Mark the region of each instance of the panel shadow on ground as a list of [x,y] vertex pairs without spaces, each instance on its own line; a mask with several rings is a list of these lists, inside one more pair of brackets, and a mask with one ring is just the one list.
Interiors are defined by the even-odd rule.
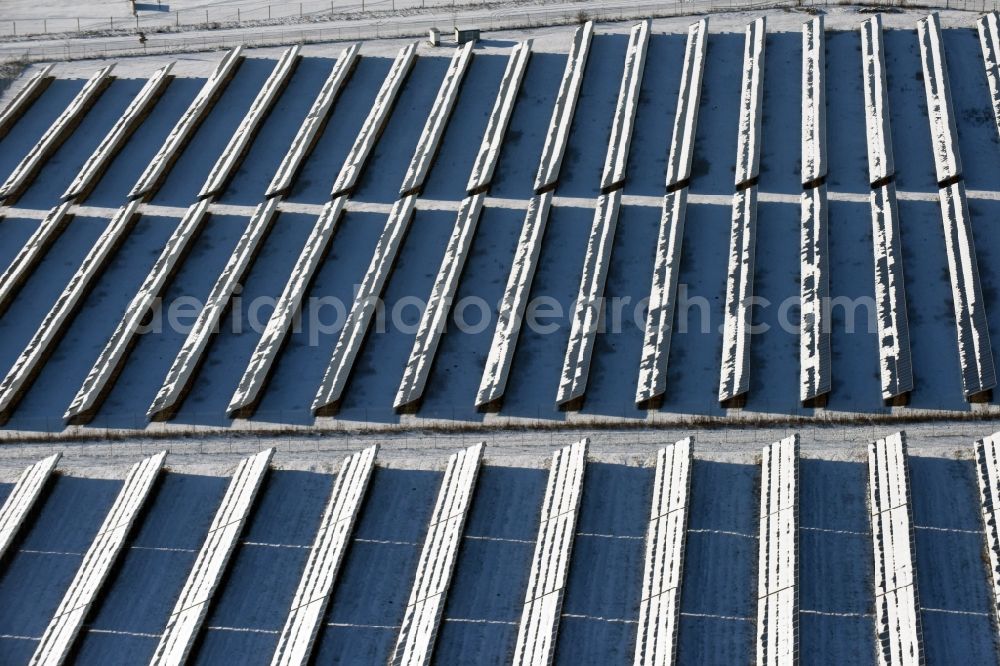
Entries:
[[928,663],[986,663],[996,659],[992,618],[994,608],[987,564],[983,560],[984,539],[979,513],[979,500],[973,461],[910,456],[908,462],[911,489],[916,567],[925,655]]
[[810,412],[799,406],[799,353],[800,235],[800,204],[760,202],[758,206],[758,219],[754,282],[754,295],[759,299],[752,315],[754,330],[751,335],[750,352],[750,388],[746,404],[747,411],[787,414]]
[[231,663],[234,659],[243,664],[269,664],[287,615],[333,484],[333,476],[293,470],[270,470],[251,518],[246,527],[241,542],[233,556],[226,579],[206,620],[207,631],[203,633],[194,663],[211,664]]
[[[744,38],[741,33],[717,34],[709,34],[695,142],[695,148],[691,171],[691,193],[732,194],[736,159],[740,96],[740,81],[743,56]],[[650,67],[647,76],[655,74],[655,68]]]
[[0,598],[7,600],[30,599],[30,603],[5,603],[0,605],[0,663],[26,663],[29,659],[81,563],[84,555],[121,486],[120,481],[87,479],[60,475],[55,478],[23,537],[13,544],[0,573]]
[[147,116],[111,162],[86,200],[87,205],[118,207],[125,203],[127,195],[165,140],[176,123],[205,83],[201,78],[179,77],[171,81]]
[[804,663],[873,663],[875,653],[873,612],[872,550],[867,503],[868,470],[865,463],[804,459],[799,462],[799,604],[800,656]]
[[5,180],[34,146],[82,88],[86,80],[56,78],[30,108],[28,113],[24,114],[0,142],[0,180]]
[[563,159],[556,191],[560,196],[591,197],[600,194],[600,183],[617,95],[620,87],[628,39],[626,35],[597,34],[593,37],[570,133]]
[[668,363],[666,390],[661,412],[719,415],[725,411],[718,404],[718,384],[721,360],[722,337],[731,219],[731,207],[723,205],[689,203],[681,248],[681,261]]
[[538,527],[540,509],[548,472],[542,469],[495,467],[486,465],[481,468],[475,496],[470,510],[434,655],[439,663],[458,663],[507,664],[513,653]]
[[48,209],[60,203],[63,192],[76,176],[78,172],[142,87],[145,81],[134,79],[115,79],[106,89],[61,146],[46,160],[33,181],[18,200],[18,205],[29,208]]
[[392,113],[359,179],[353,196],[356,200],[389,203],[396,201],[408,167],[448,66],[450,59],[443,57],[419,57],[414,65],[399,95]]
[[173,206],[189,206],[195,199],[217,159],[222,153],[275,65],[275,60],[260,58],[246,58],[242,63],[216,103],[175,163],[152,200],[155,204]]
[[755,630],[758,511],[759,468],[753,465],[731,464],[695,459],[692,469],[690,514],[682,584],[677,660],[682,664],[731,664],[744,661],[752,653]]
[[373,318],[365,343],[356,359],[351,377],[338,416],[347,420],[386,422],[394,422],[399,419],[393,410],[393,404],[424,308],[431,293],[436,275],[455,222],[455,213],[448,211],[422,210],[417,209],[405,241],[398,254],[394,268],[382,295],[383,309],[381,315]]
[[586,468],[583,493],[570,566],[556,651],[557,663],[576,664],[596,660],[602,663],[626,663],[634,653],[638,612],[641,593],[646,532],[649,524],[649,511],[654,469],[592,462]]
[[[774,32],[767,34],[766,38],[761,125],[761,147],[759,184],[761,192],[778,192],[788,194],[798,194],[801,190],[801,142],[800,138],[802,94],[801,89],[802,36],[797,32]],[[734,120],[732,154],[735,163],[737,125]],[[734,69],[738,73],[742,67],[735,64]],[[733,101],[734,108],[738,107],[738,102]],[[738,95],[740,84],[736,83]]]
[[831,343],[831,388],[827,409],[842,411],[882,411],[877,322],[874,286],[875,277],[872,255],[868,250],[872,247],[872,230],[869,204],[859,202],[832,201],[829,205],[829,222],[828,247]]
[[591,209],[552,206],[526,311],[509,376],[502,412],[511,416],[557,419],[563,419],[564,415],[554,404],[570,328],[571,307],[578,294],[580,279],[593,213]]
[[279,213],[273,223],[273,227],[241,284],[241,289],[233,299],[227,314],[221,320],[218,332],[205,353],[205,360],[194,381],[194,385],[174,420],[185,423],[227,425],[231,422],[226,415],[226,408],[250,360],[294,265],[316,220],[316,216],[296,213]]
[[[633,140],[630,146],[627,177],[624,189],[625,194],[633,195],[662,196],[665,192],[666,163],[669,154],[686,42],[686,36],[681,34],[651,34],[647,52],[647,69],[644,74],[635,119]],[[695,152],[700,152],[696,141]]]
[[461,88],[441,142],[438,154],[426,181],[422,195],[426,199],[460,200],[465,196],[467,180],[478,152],[500,85],[508,60],[505,55],[498,55],[475,53],[463,80]]
[[603,319],[596,335],[584,403],[581,412],[586,413],[635,418],[645,418],[646,411],[636,409],[632,396],[635,392],[642,349],[645,322],[661,209],[647,206],[622,206],[616,230],[604,294],[605,298]]
[[[248,218],[224,215],[210,215],[185,259],[164,291],[162,300],[137,342],[108,396],[93,422],[96,427],[142,427],[146,422],[146,412],[152,402],[193,325],[200,310],[248,223]],[[171,219],[169,224],[177,224],[177,219]]]
[[475,398],[492,340],[498,304],[502,298],[524,216],[521,210],[487,206],[483,210],[455,297],[453,307],[429,377],[420,411],[420,416],[479,421],[484,416],[474,408]]
[[392,64],[392,60],[388,58],[365,56],[359,60],[351,77],[346,83],[329,115],[328,121],[313,150],[305,161],[289,195],[290,201],[319,204],[329,200],[330,192],[339,171],[359,132],[383,81]]
[[915,30],[887,30],[883,32],[894,159],[896,170],[895,182],[899,190],[937,191],[937,187],[918,38]]
[[378,467],[372,476],[366,501],[361,513],[326,616],[326,625],[322,627],[314,650],[316,663],[384,663],[389,657],[402,621],[423,539],[442,476],[439,472],[389,469]]
[[533,194],[533,185],[549,121],[566,61],[566,54],[542,53],[533,53],[529,61],[518,98],[506,133],[490,190],[491,195],[499,197],[528,198]]
[[77,658],[80,663],[123,664],[144,663],[151,658],[172,609],[194,562],[228,482],[227,478],[164,472],[158,482],[134,534],[104,586],[104,591],[94,608],[77,644]]
[[[12,428],[61,430],[60,417],[69,405],[113,332],[121,316],[138,290],[177,223],[177,219],[141,216],[134,229],[124,240],[120,248],[113,256],[104,272],[99,276],[76,316],[60,337],[53,353],[22,400],[14,417],[9,422]],[[75,220],[71,224],[90,223],[84,220]],[[107,223],[102,220],[94,223]]]
[[312,423],[310,407],[326,370],[354,297],[355,290],[362,280],[386,221],[386,215],[349,211],[340,220],[326,257],[319,267],[302,307],[300,322],[289,332],[287,344],[276,362],[272,377],[255,417],[259,421]]
[[951,286],[938,201],[912,201],[900,200],[899,204],[900,230],[903,251],[904,279],[906,291],[914,383],[910,405],[919,408],[968,411],[969,407],[964,400],[957,343]]
[[232,204],[255,205],[263,199],[265,192],[308,112],[316,96],[334,65],[334,61],[328,58],[305,57],[300,60],[286,87],[261,125],[238,169],[234,173],[221,198],[222,203]]

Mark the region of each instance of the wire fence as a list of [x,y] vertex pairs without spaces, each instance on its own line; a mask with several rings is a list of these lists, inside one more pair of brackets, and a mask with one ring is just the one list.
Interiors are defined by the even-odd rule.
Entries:
[[[109,35],[105,38],[73,39],[71,33],[63,44],[8,43],[2,52],[7,58],[29,61],[50,60],[70,60],[225,49],[241,44],[252,47],[425,36],[430,28],[444,28],[441,13],[423,17],[417,12],[409,16],[389,15],[382,18],[367,16],[320,27],[304,27],[300,25],[268,25],[267,21],[288,20],[289,16],[275,17],[278,5],[255,9],[253,15],[233,8],[211,10],[192,19],[204,17],[205,22],[181,23],[181,11],[173,18],[141,16],[125,26],[126,20],[114,19],[119,36]],[[691,0],[684,2],[648,2],[609,7],[585,4],[547,9],[539,6],[491,10],[489,5],[456,5],[440,0],[379,0],[379,7],[394,3],[421,3],[405,5],[416,12],[422,7],[454,7],[463,11],[453,13],[452,24],[458,21],[488,31],[530,28],[578,23],[584,20],[615,21],[644,18],[655,18],[735,11],[758,11],[771,8],[819,8],[839,5],[869,7],[875,10],[891,11],[898,8],[954,9],[980,13],[999,9],[1000,0],[921,0],[901,2],[841,2],[821,0]],[[280,4],[281,10],[314,20],[329,20],[332,15],[329,3],[304,2]],[[82,34],[100,33],[89,19],[40,19],[43,29],[52,31],[57,24],[49,21],[68,22],[71,29],[78,24]],[[169,25],[154,22],[174,20],[174,30],[182,26],[219,29],[193,33],[155,32],[158,28],[169,29]],[[0,22],[0,36],[13,36],[15,29],[24,30],[24,21]],[[256,13],[271,11],[272,18],[255,19]],[[356,5],[338,5],[333,13],[341,12]],[[134,38],[140,29],[146,34],[144,42]]]
[[358,18],[429,9],[484,8],[491,6],[490,0],[470,4],[468,0],[341,0],[307,0],[302,2],[286,2],[256,6],[234,4],[223,6],[171,10],[169,5],[161,2],[137,3],[135,13],[124,11],[115,15],[93,16],[56,16],[13,19],[0,22],[0,37],[23,37],[44,35],[108,33],[141,30],[151,32],[226,27],[326,21],[333,19]]
[[[735,443],[740,441],[764,444],[781,438],[773,433],[822,432],[824,440],[850,442],[866,431],[885,434],[910,428],[919,430],[923,437],[950,437],[959,432],[974,432],[979,437],[996,430],[997,406],[989,405],[976,410],[873,407],[856,411],[831,409],[818,411],[789,404],[761,405],[735,412],[716,408],[697,413],[661,411],[648,413],[627,402],[619,408],[606,404],[585,408],[581,413],[570,415],[545,407],[517,409],[488,416],[469,410],[440,408],[421,410],[417,418],[399,415],[390,409],[357,408],[334,419],[313,419],[307,410],[259,410],[251,420],[231,421],[222,411],[200,412],[188,409],[167,424],[149,423],[143,412],[106,414],[81,427],[67,427],[58,413],[49,416],[17,415],[0,431],[0,448],[13,444],[33,445],[41,442],[70,441],[80,442],[154,440],[185,440],[191,438],[233,438],[246,441],[308,440],[307,446],[319,446],[312,438],[329,439],[335,449],[341,445],[334,442],[348,438],[403,439],[414,436],[430,445],[430,439],[443,441],[521,438],[532,441],[561,441],[574,436],[567,433],[608,433],[604,439],[647,431],[672,432],[678,438],[701,431],[708,438]],[[730,430],[745,433],[737,436],[726,434]],[[221,442],[219,446],[232,446],[232,442]]]

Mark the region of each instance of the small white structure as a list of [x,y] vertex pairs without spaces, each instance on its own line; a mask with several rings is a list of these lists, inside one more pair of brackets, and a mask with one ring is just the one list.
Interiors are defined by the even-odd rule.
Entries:
[[474,43],[478,41],[480,37],[480,30],[477,28],[461,28],[455,27],[454,32],[455,42],[460,45],[470,42]]

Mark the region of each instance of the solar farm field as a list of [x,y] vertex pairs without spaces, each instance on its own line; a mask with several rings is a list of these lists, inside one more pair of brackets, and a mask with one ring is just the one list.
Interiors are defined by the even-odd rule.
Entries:
[[824,16],[791,12],[542,29],[455,46],[386,41],[195,54],[173,63],[161,58],[32,66],[5,92],[1,142],[0,413],[6,435],[113,430],[405,427],[424,425],[570,423],[897,419],[988,416],[997,412],[991,331],[998,326],[991,223],[999,174],[997,26],[993,15],[866,14],[840,8]]
[[1000,15],[843,7],[724,13],[483,33],[474,42],[377,40],[32,64],[0,94],[0,664],[738,664],[994,664],[1000,653],[1000,433],[989,434],[1000,410],[993,342],[1000,333],[994,230],[1000,203]]
[[121,443],[114,453],[105,444],[27,445],[5,455],[0,472],[0,655],[3,663],[310,663],[614,663],[663,664],[822,663],[990,663],[996,659],[998,454],[996,436],[981,437],[974,424],[933,430],[918,425],[909,432],[848,428],[742,433],[701,432],[672,441],[682,431],[596,431],[581,437],[496,434],[479,443],[456,436],[407,440],[398,435],[341,440],[281,439],[277,452],[259,441],[234,439]]

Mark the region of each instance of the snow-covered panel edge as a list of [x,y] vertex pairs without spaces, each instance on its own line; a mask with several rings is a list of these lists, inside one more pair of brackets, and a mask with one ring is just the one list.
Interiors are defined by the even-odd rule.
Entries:
[[668,364],[673,328],[673,323],[681,259],[688,190],[684,187],[664,196],[657,240],[647,318],[639,368],[639,377],[635,399],[637,405],[649,404],[659,399],[666,391]]
[[880,666],[917,666],[923,663],[923,653],[920,608],[917,591],[914,546],[905,433],[899,432],[869,444],[868,454],[869,492],[874,560],[875,627],[877,656]]
[[760,17],[746,27],[742,75],[740,112],[735,183],[736,188],[742,188],[754,182],[759,175],[761,147],[763,82],[766,36],[766,18]]
[[552,199],[551,191],[531,198],[517,244],[511,268],[497,315],[497,322],[476,399],[476,407],[483,409],[498,404],[503,398],[511,365],[539,257]]
[[426,386],[438,347],[444,332],[458,287],[459,281],[475,235],[486,194],[480,193],[464,198],[461,204],[454,229],[450,237],[427,304],[421,317],[413,344],[394,402],[394,410],[410,410],[419,404]]
[[798,434],[764,447],[762,457],[758,575],[758,602],[756,640],[756,664],[773,666],[796,663],[798,659],[798,474],[799,443]]
[[620,187],[624,184],[626,170],[645,65],[650,31],[650,21],[646,20],[633,27],[630,32],[623,74],[611,128],[611,132],[601,182],[601,192],[607,192]]
[[85,424],[91,420],[112,388],[115,380],[125,361],[144,319],[180,266],[201,230],[208,215],[208,208],[212,200],[206,199],[190,206],[179,224],[167,241],[160,255],[127,307],[114,331],[94,363],[63,417],[69,424]]
[[885,402],[901,400],[913,389],[913,379],[903,267],[902,249],[895,186],[890,182],[870,191],[874,256],[876,320],[878,329],[880,372],[882,397]]
[[962,168],[958,145],[957,129],[952,101],[943,40],[938,14],[934,12],[918,21],[918,35],[925,92],[937,181],[942,186],[961,176]]
[[82,201],[89,193],[104,174],[110,163],[149,114],[171,80],[170,72],[174,63],[169,63],[156,71],[148,80],[87,160],[61,197],[65,201]]
[[980,495],[980,504],[982,524],[984,531],[984,546],[987,552],[990,581],[992,596],[991,603],[993,611],[994,627],[1000,626],[1000,521],[1000,456],[998,445],[999,433],[995,433],[975,442],[974,451],[976,477]]
[[585,438],[556,452],[553,457],[541,511],[541,518],[530,570],[524,605],[516,639],[513,666],[525,666],[551,663],[554,655],[564,593],[575,534],[577,518],[583,486],[588,440]]
[[818,16],[802,25],[802,130],[801,179],[804,186],[808,187],[818,183],[827,175],[826,133],[825,69],[824,22],[822,16]]
[[509,124],[531,54],[533,40],[529,39],[518,43],[513,49],[509,57],[494,106],[489,117],[484,135],[466,187],[469,194],[485,190],[491,184],[494,172],[500,156],[506,131]]
[[693,439],[688,437],[660,450],[657,456],[649,525],[646,533],[642,589],[635,652],[633,662],[634,666],[656,666],[675,663],[680,612],[680,598],[688,519],[691,480]]
[[330,599],[362,505],[375,464],[379,445],[374,445],[345,458],[338,473],[292,602],[289,614],[279,635],[277,647],[271,661],[272,666],[306,666],[309,662],[315,642],[321,628]]
[[996,376],[985,307],[974,243],[972,225],[967,203],[964,185],[959,181],[939,191],[940,202],[951,285],[959,356],[964,394],[967,399],[977,400],[996,385]]
[[862,77],[865,109],[869,181],[873,186],[894,176],[894,163],[888,99],[888,83],[885,62],[881,15],[876,15],[863,22],[860,29],[862,56]]
[[341,53],[319,92],[295,136],[266,191],[266,196],[271,197],[287,193],[306,159],[312,151],[335,103],[354,70],[359,58],[360,44],[356,43],[344,49]]
[[576,108],[594,30],[593,21],[589,21],[575,31],[548,128],[538,169],[534,183],[534,189],[537,195],[553,188],[558,179]]
[[343,212],[346,197],[338,197],[325,205],[299,255],[282,292],[278,299],[252,355],[227,408],[227,412],[231,418],[248,417],[253,414],[261,399],[274,364],[286,340],[295,318],[299,312],[307,290],[328,249]]
[[719,402],[725,404],[734,401],[746,394],[749,389],[749,369],[751,334],[751,309],[753,294],[756,230],[757,186],[753,185],[734,193],[733,212],[728,264],[719,393]]
[[622,190],[618,189],[599,197],[595,208],[578,290],[571,318],[571,326],[556,396],[556,404],[559,408],[568,409],[578,407],[585,394],[592,356],[604,306],[604,292],[620,209]]
[[218,330],[219,322],[230,303],[235,290],[248,273],[277,216],[277,209],[282,197],[275,197],[258,206],[219,276],[213,286],[147,413],[147,417],[153,420],[168,420],[180,407],[195,378],[209,344]]
[[398,200],[393,207],[374,251],[372,259],[358,290],[315,398],[312,404],[313,415],[331,415],[337,411],[356,359],[360,351],[381,295],[394,267],[397,255],[413,218],[417,195],[411,195]]
[[800,297],[801,319],[799,340],[800,358],[800,399],[805,405],[821,403],[831,388],[831,358],[829,308],[829,271],[827,190],[824,184],[801,193]]
[[701,95],[702,82],[708,42],[708,19],[704,18],[689,27],[670,149],[667,163],[666,184],[668,190],[686,183],[690,180]]
[[0,561],[5,555],[7,550],[25,523],[33,508],[39,499],[61,456],[61,453],[55,453],[29,466],[21,475],[0,509]]

